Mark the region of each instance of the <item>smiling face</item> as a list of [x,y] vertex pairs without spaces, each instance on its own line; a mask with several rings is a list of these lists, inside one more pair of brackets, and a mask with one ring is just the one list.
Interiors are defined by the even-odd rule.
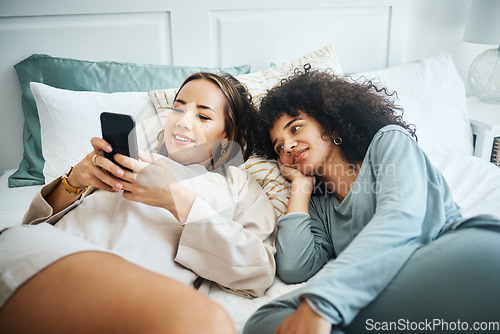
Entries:
[[291,116],[285,113],[275,121],[273,126],[269,133],[274,148],[280,159],[283,164],[292,166],[306,175],[321,175],[326,162],[332,155],[333,150],[335,149],[330,136],[325,134],[321,125],[313,118],[304,113],[300,113],[299,116]]
[[178,93],[173,105],[172,110],[168,113],[164,130],[164,142],[170,158],[182,164],[200,164],[207,166],[210,162],[211,157],[221,142],[226,140],[225,127],[225,108],[227,101],[225,96],[218,86],[209,80],[203,79],[195,79],[185,84]]

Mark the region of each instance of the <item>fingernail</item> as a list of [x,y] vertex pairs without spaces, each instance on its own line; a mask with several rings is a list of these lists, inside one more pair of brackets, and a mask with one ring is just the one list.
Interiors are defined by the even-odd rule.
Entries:
[[117,171],[117,175],[119,176],[123,176],[124,175],[124,171],[120,169],[120,170]]

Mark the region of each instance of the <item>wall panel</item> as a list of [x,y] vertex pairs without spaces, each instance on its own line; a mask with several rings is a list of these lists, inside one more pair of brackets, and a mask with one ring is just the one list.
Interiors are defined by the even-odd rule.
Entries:
[[23,153],[22,143],[22,125],[24,120],[20,102],[21,92],[13,65],[34,53],[42,53],[54,56],[91,60],[107,60],[159,64],[172,64],[172,44],[169,12],[150,13],[85,14],[81,15],[56,15],[29,17],[9,17],[0,19],[0,45],[3,53],[0,59],[0,81],[3,87],[0,91],[0,117],[8,122],[2,122],[0,134],[1,152],[0,171],[10,168],[15,168],[20,161]]
[[354,8],[346,7],[326,8],[288,9],[265,9],[222,11],[211,11],[211,30],[213,43],[212,50],[212,59],[215,63],[224,66],[235,63],[236,61],[252,63],[254,69],[265,68],[272,62],[279,62],[298,57],[312,50],[323,47],[328,44],[332,44],[343,67],[346,72],[371,70],[383,68],[389,65],[389,51],[391,16],[391,6],[380,7]]

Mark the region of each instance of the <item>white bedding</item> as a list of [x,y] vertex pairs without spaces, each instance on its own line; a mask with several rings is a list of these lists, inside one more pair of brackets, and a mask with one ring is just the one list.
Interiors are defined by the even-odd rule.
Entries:
[[223,291],[216,285],[212,284],[209,291],[208,296],[213,300],[224,307],[231,317],[238,333],[242,333],[243,327],[246,321],[259,307],[288,292],[295,290],[305,283],[295,284],[285,284],[276,276],[275,280],[272,286],[271,286],[263,297],[252,299],[246,299],[242,297],[230,294]]
[[462,208],[464,217],[470,217],[480,215],[490,215],[500,220],[500,168],[491,163],[474,156],[439,154],[432,154],[428,156],[432,162],[440,171],[444,176],[450,186],[454,199]]
[[14,188],[8,188],[8,177],[16,171],[14,169],[5,171],[3,175],[0,178],[0,231],[4,228],[20,224],[25,212],[26,212],[34,196],[41,187],[42,186],[33,186]]

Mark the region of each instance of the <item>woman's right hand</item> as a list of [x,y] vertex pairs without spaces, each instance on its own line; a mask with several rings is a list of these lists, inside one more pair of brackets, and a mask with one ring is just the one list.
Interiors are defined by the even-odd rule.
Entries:
[[[68,177],[68,182],[72,187],[81,188],[88,186],[94,186],[100,189],[112,192],[117,192],[122,189],[124,181],[120,178],[125,174],[123,169],[104,157],[104,152],[111,152],[112,148],[103,138],[94,137],[90,140],[94,150],[87,155],[84,159],[74,166]],[[61,183],[44,197],[53,210],[53,215],[63,210],[73,203],[81,195],[67,191],[61,181]]]
[[104,157],[104,152],[111,152],[112,150],[111,146],[103,139],[98,137],[94,137],[90,140],[94,150],[90,153],[74,167],[68,178],[68,182],[75,187],[94,186],[100,189],[112,192],[117,192],[121,190],[123,186],[123,183],[120,178],[124,175],[124,171],[121,167]]
[[283,174],[288,180],[292,182],[290,190],[290,196],[287,208],[286,213],[301,212],[308,213],[309,204],[314,185],[315,180],[313,176],[307,176],[297,169],[288,165],[284,165],[278,158],[278,164]]
[[311,191],[312,191],[312,187],[314,184],[314,177],[312,176],[308,176],[304,174],[300,171],[292,166],[283,164],[279,158],[278,161],[278,165],[284,177],[288,180],[293,183],[297,183],[303,185],[308,185],[311,187]]

